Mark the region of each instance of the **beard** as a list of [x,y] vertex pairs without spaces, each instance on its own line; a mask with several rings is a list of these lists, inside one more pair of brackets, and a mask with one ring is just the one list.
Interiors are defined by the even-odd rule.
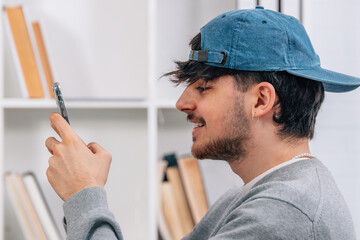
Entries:
[[[198,159],[206,159],[225,160],[230,163],[236,161],[241,158],[246,157],[247,153],[247,145],[249,141],[250,137],[250,126],[249,121],[246,117],[244,109],[244,101],[243,97],[237,97],[232,106],[228,111],[226,115],[227,117],[223,124],[225,128],[224,130],[225,136],[217,139],[209,140],[200,146],[195,146],[195,142],[192,147],[192,155]],[[197,139],[193,139],[194,143]]]

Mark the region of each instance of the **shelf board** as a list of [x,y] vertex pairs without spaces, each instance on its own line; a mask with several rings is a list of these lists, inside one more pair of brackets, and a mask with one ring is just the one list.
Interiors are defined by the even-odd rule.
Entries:
[[[143,100],[136,101],[118,100],[69,100],[65,102],[66,108],[71,109],[138,109],[147,108],[147,102]],[[56,108],[55,100],[51,99],[3,99],[0,104],[4,109],[45,109]]]
[[[160,100],[156,101],[140,100],[66,100],[66,107],[69,109],[145,109],[151,106],[161,109],[175,109],[176,100]],[[47,109],[56,108],[55,100],[51,99],[35,99],[9,98],[0,100],[0,107],[7,109]]]

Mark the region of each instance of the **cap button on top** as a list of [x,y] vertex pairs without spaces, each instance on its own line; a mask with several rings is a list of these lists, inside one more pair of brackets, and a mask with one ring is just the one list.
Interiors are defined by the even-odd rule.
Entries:
[[255,9],[264,9],[264,7],[262,6],[256,6]]

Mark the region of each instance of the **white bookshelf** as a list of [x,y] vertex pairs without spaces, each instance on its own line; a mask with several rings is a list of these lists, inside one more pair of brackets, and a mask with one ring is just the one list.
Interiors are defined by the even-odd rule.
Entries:
[[[117,1],[113,0],[102,3],[95,1],[79,1],[70,3],[61,1],[21,0],[16,1],[2,0],[1,5],[13,5],[22,4],[26,9],[27,18],[40,20],[49,57],[55,80],[61,83],[71,124],[75,131],[87,142],[96,141],[113,154],[113,160],[106,189],[110,208],[121,226],[125,239],[157,239],[156,217],[157,207],[156,162],[163,154],[174,151],[180,154],[189,153],[191,142],[191,125],[185,122],[185,115],[174,109],[176,101],[182,91],[182,87],[175,88],[166,78],[158,79],[162,74],[173,69],[173,60],[185,60],[189,51],[188,42],[199,30],[202,25],[218,14],[235,8],[235,0],[218,1],[192,0],[181,1],[147,0],[133,2]],[[16,171],[21,173],[30,170],[36,173],[60,229],[63,234],[62,219],[62,202],[56,195],[47,181],[45,173],[50,155],[47,151],[44,143],[47,137],[56,135],[49,125],[48,115],[57,109],[53,99],[26,99],[21,97],[11,53],[7,47],[7,39],[0,34],[0,69],[2,74],[0,78],[0,172]],[[18,226],[12,226],[8,211],[4,211],[4,198],[0,198],[0,240],[9,237],[17,238]],[[5,193],[2,184],[0,188],[1,193]],[[103,21],[104,27],[97,21]],[[96,62],[97,56],[102,58]],[[89,85],[83,85],[87,80]]]
[[[165,78],[159,79],[162,74],[174,69],[173,60],[186,60],[189,52],[188,43],[193,36],[198,33],[201,26],[220,13],[234,9],[237,5],[241,7],[253,7],[255,0],[163,0],[121,1],[111,0],[103,3],[93,0],[81,0],[74,2],[55,0],[51,1],[37,0],[0,0],[0,5],[24,3],[31,18],[40,16],[47,48],[55,80],[60,81],[64,94],[71,93],[65,100],[71,124],[75,130],[86,142],[97,141],[113,154],[113,160],[108,182],[106,186],[110,208],[121,226],[125,239],[157,239],[156,216],[157,203],[156,162],[164,154],[175,151],[179,156],[190,152],[192,126],[185,121],[185,115],[177,111],[174,106],[183,89],[181,86],[176,88]],[[45,173],[50,155],[43,144],[48,136],[56,136],[50,126],[48,116],[57,109],[52,99],[25,99],[20,97],[10,53],[6,47],[6,40],[1,29],[0,43],[0,173],[9,170],[21,172],[32,170],[37,174],[60,230],[64,233],[62,226],[62,202],[53,191],[46,178]],[[333,156],[326,153],[329,146],[320,145],[324,141],[336,149],[336,142],[330,142],[329,128],[335,127],[335,136],[340,136],[344,129],[339,122],[328,125],[327,118],[336,119],[335,115],[320,113],[318,134],[327,138],[315,138],[312,147],[320,158],[328,159],[327,166],[335,172],[335,176],[354,216],[355,224],[360,222],[359,191],[352,191],[347,187],[350,182],[360,182],[356,174],[360,170],[359,166],[351,168],[342,167],[340,171]],[[219,162],[202,161],[201,165],[210,204],[214,202],[225,190],[242,181],[233,174],[226,164]],[[310,32],[316,50],[326,59],[331,57],[321,45],[320,27],[314,22],[319,20],[320,0],[314,3],[306,0],[305,23]],[[142,48],[131,48],[133,58],[127,61],[118,57],[122,49],[114,40],[121,41],[121,34],[126,34],[128,43],[133,39],[134,44]],[[4,238],[8,216],[4,214],[4,197],[0,201],[0,240]],[[85,79],[94,84],[92,88],[81,89],[89,92],[86,98],[76,98],[76,90]],[[329,67],[338,66],[339,70],[343,67],[349,74],[360,75],[355,68],[346,69],[346,64],[334,60],[334,62],[325,62]],[[101,17],[106,18],[105,23],[109,24],[113,21],[123,21],[114,25],[112,30],[102,29],[97,22]],[[82,11],[80,15],[84,19],[71,26],[71,18],[75,15],[74,10]],[[116,15],[118,8],[128,8],[127,21]],[[358,95],[359,90],[348,97],[341,97],[342,107]],[[357,160],[356,151],[347,151],[341,148],[342,153]],[[326,109],[334,109],[335,99],[331,94]],[[111,91],[108,97],[104,92],[112,82],[117,92]],[[265,0],[267,8],[276,8],[276,1]],[[351,110],[343,110],[342,113],[356,119],[360,114],[351,114]],[[66,13],[67,21],[62,22],[63,12],[70,7],[72,11]],[[135,65],[136,69],[129,67],[129,61],[134,65],[141,56],[141,64]],[[94,99],[89,99],[93,90],[99,90]],[[102,46],[105,41],[104,52],[91,48]],[[114,63],[118,64],[122,76],[118,76]],[[350,61],[354,62],[359,54],[352,54]],[[358,123],[350,122],[350,126],[360,129]],[[76,28],[86,28],[83,32],[76,34]],[[114,31],[114,39],[108,40],[110,33]],[[100,29],[103,36],[97,36],[95,31]],[[85,43],[89,36],[95,37],[92,41]],[[74,57],[67,51],[67,47],[73,50]],[[1,183],[0,192],[3,196],[5,192]],[[100,62],[95,62],[96,57],[101,57]],[[352,148],[360,142],[352,142]],[[293,10],[290,5],[285,5],[287,9]],[[326,9],[321,12],[326,18]],[[0,27],[4,20],[0,17]],[[111,46],[115,48],[114,52],[110,51]],[[108,66],[107,74],[102,75]],[[344,50],[341,56],[348,54]],[[98,63],[101,69],[95,69]],[[136,27],[130,29],[132,23]],[[103,81],[100,85],[96,80]],[[343,177],[350,172],[349,176]]]

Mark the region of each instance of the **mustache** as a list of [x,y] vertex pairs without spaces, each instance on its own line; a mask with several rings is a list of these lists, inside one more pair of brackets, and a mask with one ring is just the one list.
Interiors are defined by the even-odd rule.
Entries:
[[199,122],[203,124],[205,124],[205,120],[201,117],[195,116],[195,114],[188,114],[187,117],[187,121],[191,122],[189,121],[195,122]]

